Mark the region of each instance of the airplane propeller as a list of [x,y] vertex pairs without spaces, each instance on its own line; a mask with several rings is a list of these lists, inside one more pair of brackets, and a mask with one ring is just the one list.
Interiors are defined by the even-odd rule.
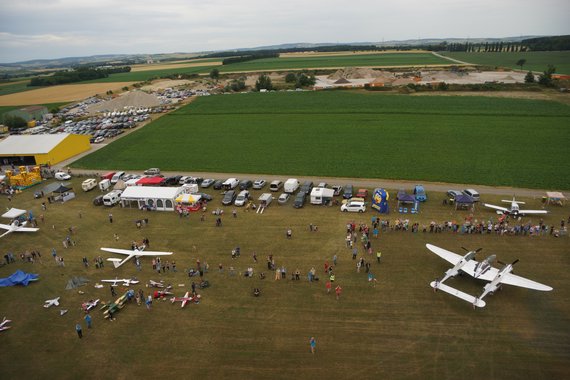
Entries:
[[[511,263],[511,266],[513,266],[520,261],[518,260],[520,259],[517,259]],[[506,266],[507,264],[501,261],[497,260],[497,264],[498,262],[501,266],[502,265]]]

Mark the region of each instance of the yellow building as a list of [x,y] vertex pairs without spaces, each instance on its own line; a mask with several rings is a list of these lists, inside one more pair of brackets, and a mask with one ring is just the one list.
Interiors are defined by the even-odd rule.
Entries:
[[13,135],[8,137],[0,142],[0,163],[5,164],[26,165],[42,165],[40,164],[52,165],[56,164],[86,151],[90,149],[89,135],[64,134],[28,135]]

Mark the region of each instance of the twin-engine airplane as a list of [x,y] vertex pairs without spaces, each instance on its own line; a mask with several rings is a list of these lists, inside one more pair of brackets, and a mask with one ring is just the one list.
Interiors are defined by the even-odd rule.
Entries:
[[134,257],[149,256],[153,257],[157,256],[166,255],[171,255],[174,253],[172,252],[148,251],[144,251],[144,246],[141,247],[134,250],[119,249],[111,248],[99,248],[104,251],[118,254],[127,255],[127,257],[122,260],[118,258],[109,258],[106,260],[113,262],[115,268],[122,266],[126,262]]
[[[473,304],[474,307],[483,307],[487,304],[482,300],[488,293],[493,293],[501,287],[501,284],[507,284],[542,291],[551,291],[553,288],[549,286],[512,274],[514,264],[518,263],[518,259],[511,264],[505,264],[502,269],[493,268],[491,264],[496,260],[496,255],[491,255],[481,262],[477,262],[474,258],[475,254],[481,250],[471,251],[462,256],[439,247],[429,244],[425,244],[428,249],[455,266],[444,273],[444,277],[440,280],[435,280],[429,284],[435,290],[441,290]],[[449,278],[455,276],[461,272],[466,273],[475,278],[490,282],[484,286],[484,291],[479,297],[475,297],[444,284],[443,282]]]
[[514,196],[512,200],[500,200],[506,203],[510,203],[511,205],[509,209],[507,208],[490,204],[484,203],[484,206],[490,208],[495,209],[498,214],[503,215],[501,214],[511,215],[515,217],[527,215],[535,215],[546,214],[549,212],[545,210],[521,210],[518,204],[525,204],[525,202],[515,200]]

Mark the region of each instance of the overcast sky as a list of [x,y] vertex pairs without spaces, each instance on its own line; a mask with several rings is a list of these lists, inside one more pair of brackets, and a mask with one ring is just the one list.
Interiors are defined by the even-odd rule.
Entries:
[[0,63],[42,58],[54,58],[103,54],[191,52],[250,47],[300,42],[339,42],[371,42],[423,38],[451,38],[502,37],[528,35],[551,35],[570,34],[570,0],[391,0],[281,0],[50,0],[0,0]]

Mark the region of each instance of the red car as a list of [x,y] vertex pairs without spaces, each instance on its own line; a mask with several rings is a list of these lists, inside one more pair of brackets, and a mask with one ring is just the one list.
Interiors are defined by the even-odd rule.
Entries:
[[364,198],[366,199],[368,195],[368,190],[366,189],[359,189],[356,195],[357,198]]

